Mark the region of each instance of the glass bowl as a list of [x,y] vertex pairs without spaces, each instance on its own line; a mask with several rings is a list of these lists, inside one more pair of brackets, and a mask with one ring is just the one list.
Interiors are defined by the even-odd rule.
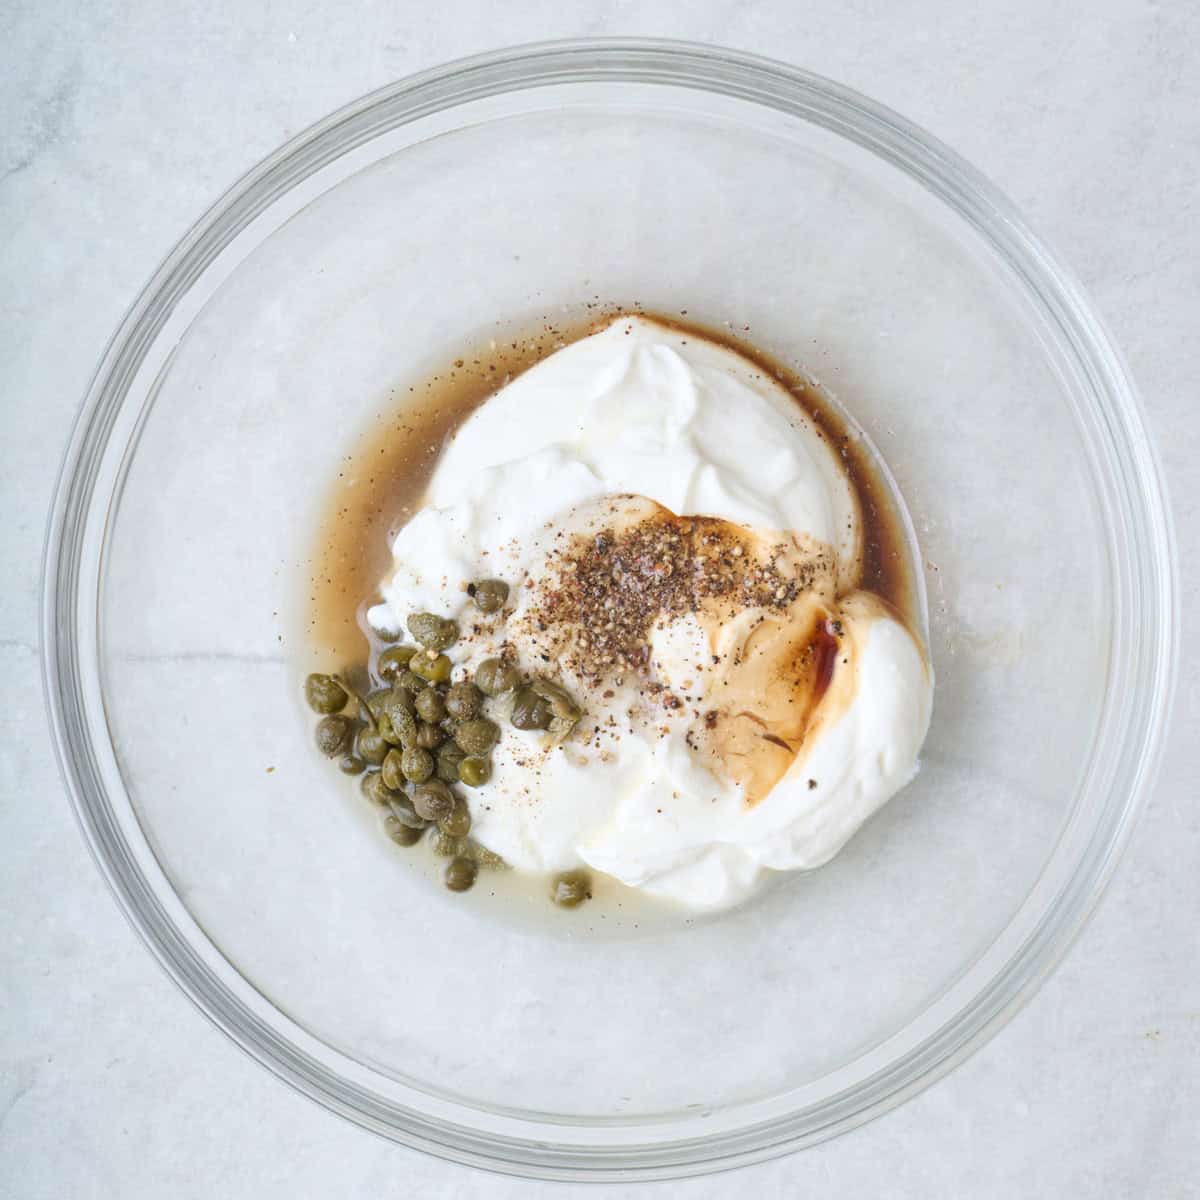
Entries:
[[[88,842],[124,911],[169,974],[221,1029],[271,1070],[327,1107],[391,1138],[455,1160],[538,1177],[623,1179],[707,1172],[801,1147],[867,1120],[933,1080],[999,1028],[1063,953],[1109,877],[1151,773],[1170,691],[1175,623],[1172,540],[1159,477],[1130,380],[1087,299],[1001,195],[951,152],[896,115],[825,79],[759,58],[671,42],[587,41],[520,48],[456,63],[375,92],[300,135],[240,181],[181,241],[132,308],[100,364],[70,443],[52,516],[45,572],[45,680],[62,767]],[[411,383],[481,332],[591,303],[632,304],[729,328],[823,382],[881,453],[906,501],[922,552],[937,693],[921,774],[828,865],[718,919],[599,938],[559,922],[531,928],[428,889],[315,759],[297,702],[307,565],[318,510],[345,454]]]

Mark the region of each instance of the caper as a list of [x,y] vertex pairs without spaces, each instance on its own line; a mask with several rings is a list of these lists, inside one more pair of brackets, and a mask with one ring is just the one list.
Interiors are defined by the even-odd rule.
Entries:
[[338,766],[342,773],[348,775],[353,776],[361,774],[366,769],[366,763],[362,758],[355,754],[346,754],[339,761]]
[[411,662],[411,671],[424,680],[433,683],[440,683],[448,680],[451,672],[451,661],[447,656],[429,651],[423,651],[414,656]]
[[399,791],[404,788],[405,776],[403,769],[403,757],[405,752],[393,749],[386,755],[381,766],[381,777],[385,785],[393,791]]
[[407,626],[414,639],[428,650],[435,651],[443,650],[451,646],[457,641],[459,632],[456,624],[452,621],[428,612],[410,614],[407,620]]
[[401,745],[406,748],[415,745],[417,733],[417,721],[413,713],[406,708],[403,703],[396,702],[390,707],[388,713],[393,732],[392,743]]
[[459,724],[455,732],[455,742],[469,755],[487,755],[499,739],[500,730],[496,724],[486,718],[476,718]]
[[432,754],[414,744],[411,748],[405,748],[401,757],[403,774],[409,780],[415,783],[423,783],[433,775],[435,763]]
[[455,857],[461,854],[464,848],[464,843],[462,839],[454,838],[439,831],[433,836],[431,844],[433,852],[437,857],[450,858]]
[[381,738],[390,745],[399,745],[399,738],[394,729],[390,719],[386,713],[382,713],[375,718],[375,728]]
[[398,676],[408,665],[413,656],[417,653],[416,648],[411,646],[393,646],[379,654],[376,670],[381,678],[390,680]]
[[394,686],[390,691],[383,702],[382,711],[389,715],[395,725],[394,713],[398,708],[411,715],[415,710],[415,702],[410,692],[398,686]]
[[468,681],[461,681],[451,685],[445,696],[444,708],[453,717],[460,720],[465,720],[478,716],[482,703],[482,693],[476,685]]
[[362,777],[361,788],[364,796],[372,803],[383,808],[387,808],[395,793],[386,785],[380,772],[370,772]]
[[547,727],[553,739],[560,742],[568,737],[582,716],[582,710],[568,692],[561,685],[544,678],[534,678],[529,685],[530,689],[549,705],[550,719]]
[[398,845],[408,847],[417,843],[422,835],[422,830],[406,824],[399,820],[395,815],[390,814],[384,818],[383,824],[387,836]]
[[424,819],[431,821],[440,821],[454,810],[456,803],[456,798],[447,785],[443,781],[431,779],[414,788],[411,799],[415,812]]
[[321,753],[328,757],[333,757],[341,753],[346,746],[354,730],[354,722],[348,717],[340,714],[324,716],[317,724],[315,734],[317,747]]
[[500,611],[508,597],[509,589],[507,584],[500,580],[492,579],[485,579],[469,585],[468,592],[472,597],[477,607],[485,614],[491,614]]
[[468,756],[459,763],[459,775],[461,782],[470,787],[479,787],[490,779],[492,772],[492,765],[488,758],[481,756]]
[[425,721],[431,723],[441,721],[446,715],[446,705],[440,692],[435,687],[427,687],[417,694],[415,702],[415,708],[418,715]]
[[448,783],[454,783],[459,782],[459,765],[466,756],[464,751],[453,742],[446,742],[438,749],[436,771],[438,779]]
[[446,733],[437,725],[422,721],[418,726],[415,744],[422,749],[432,751],[437,749],[445,741]]
[[557,875],[552,879],[551,898],[558,907],[575,908],[591,895],[591,877],[586,871],[578,870]]
[[471,824],[470,812],[462,798],[455,798],[454,808],[438,820],[438,827],[442,832],[455,837],[464,837],[470,832]]
[[323,714],[332,714],[340,712],[344,707],[348,698],[347,692],[335,678],[329,675],[314,673],[307,676],[305,683],[305,694],[308,705],[316,712]]
[[357,738],[356,749],[358,756],[367,762],[376,765],[381,764],[389,749],[388,743],[378,730],[367,726],[360,730]]
[[392,814],[402,823],[418,829],[424,829],[429,823],[417,814],[408,796],[403,794],[395,794],[388,800],[388,806]]
[[512,708],[511,721],[516,728],[523,730],[548,730],[552,717],[550,703],[527,686],[517,692]]
[[489,696],[497,696],[512,690],[519,682],[519,675],[515,668],[506,664],[500,658],[490,658],[481,663],[475,673],[475,683],[482,692]]
[[464,857],[456,857],[449,862],[444,873],[444,881],[447,888],[456,892],[464,892],[470,889],[475,882],[478,871],[477,865],[472,859]]
[[429,681],[424,678],[407,668],[396,677],[394,688],[405,690],[414,697],[423,690],[430,686]]
[[392,688],[385,687],[369,694],[365,699],[365,705],[371,717],[378,718],[386,709],[386,705],[392,694]]

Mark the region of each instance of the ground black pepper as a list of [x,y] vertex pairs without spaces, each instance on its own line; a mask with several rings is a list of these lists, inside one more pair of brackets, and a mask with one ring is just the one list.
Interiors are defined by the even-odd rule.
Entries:
[[[825,552],[799,557],[793,544],[764,545],[750,541],[745,529],[720,519],[701,517],[680,518],[663,509],[622,529],[617,523],[591,536],[576,535],[550,555],[546,572],[533,597],[529,617],[536,628],[556,640],[570,670],[591,683],[625,670],[643,673],[649,665],[651,637],[656,624],[723,602],[729,613],[750,608],[782,613],[830,566]],[[663,703],[677,709],[680,699],[670,694]]]

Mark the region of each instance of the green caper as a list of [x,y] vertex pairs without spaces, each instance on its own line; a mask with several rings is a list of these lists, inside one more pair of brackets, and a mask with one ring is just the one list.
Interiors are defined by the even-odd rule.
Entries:
[[461,798],[455,798],[454,807],[450,812],[438,819],[438,827],[442,832],[455,837],[464,837],[470,832],[471,820],[469,809]]
[[349,717],[340,714],[324,716],[317,724],[315,734],[317,747],[322,754],[332,758],[344,750],[354,731],[354,723]]
[[449,836],[439,831],[433,836],[431,844],[433,852],[437,857],[450,858],[455,857],[461,854],[464,848],[463,840]]
[[505,664],[500,658],[490,658],[481,663],[475,673],[475,683],[484,694],[490,696],[497,696],[512,690],[519,682],[519,674],[514,667]]
[[394,749],[388,752],[381,766],[381,777],[385,785],[393,791],[399,791],[404,788],[405,776],[403,769],[404,752]]
[[444,873],[444,881],[447,888],[456,892],[464,892],[473,886],[478,872],[478,866],[472,859],[464,857],[455,857],[447,866]]
[[385,687],[368,694],[365,699],[365,705],[372,718],[378,718],[385,710],[386,704],[392,694],[392,688]]
[[464,751],[452,741],[443,744],[438,750],[436,770],[437,778],[447,783],[454,783],[459,782],[459,764],[466,756]]
[[517,728],[523,730],[548,730],[552,717],[550,703],[527,686],[518,690],[514,701],[511,716],[511,722]]
[[381,738],[390,745],[399,745],[399,738],[394,729],[390,719],[386,713],[382,713],[375,718],[375,728]]
[[567,908],[576,907],[591,896],[591,876],[585,871],[579,870],[563,873],[555,876],[552,881],[551,896],[553,903],[560,907]]
[[413,789],[412,802],[415,812],[424,819],[431,821],[440,821],[454,810],[456,803],[456,798],[447,785],[440,780],[430,779]]
[[389,680],[396,678],[408,665],[410,661],[417,651],[415,647],[407,646],[394,646],[381,653],[378,659],[376,670],[381,678]]
[[412,747],[404,749],[401,758],[403,775],[409,780],[415,783],[423,783],[433,775],[435,763],[432,754],[414,744]]
[[455,742],[469,755],[487,755],[499,739],[500,730],[496,724],[486,718],[476,718],[459,724],[455,732]]
[[[402,709],[411,715],[415,710],[414,698],[410,692],[398,686],[394,686],[387,695],[382,704],[382,711],[386,713],[391,717],[397,708]],[[393,716],[393,725],[395,720]]]
[[418,829],[424,829],[429,823],[417,814],[408,796],[403,794],[395,794],[389,799],[388,806],[392,814],[402,823]]
[[422,829],[408,825],[399,820],[395,815],[390,814],[384,818],[383,824],[386,834],[393,841],[399,845],[407,847],[414,845],[419,841],[422,835]]
[[379,768],[379,777],[390,790],[396,792],[404,791],[404,755],[402,750],[389,750]]
[[434,751],[445,741],[446,736],[443,730],[437,725],[422,721],[418,726],[415,744],[423,750]]
[[395,793],[386,785],[380,772],[371,772],[362,776],[361,789],[364,796],[372,803],[382,808],[387,808]]
[[392,743],[407,747],[415,745],[417,733],[417,721],[412,712],[407,709],[403,703],[397,702],[392,704],[387,714],[390,720],[393,732]]
[[431,683],[438,683],[445,682],[449,679],[451,671],[451,661],[447,656],[429,651],[423,651],[414,656],[411,662],[411,671],[421,678]]
[[432,723],[440,721],[446,716],[446,705],[440,692],[435,687],[428,687],[417,694],[415,701],[415,708],[417,713],[424,721]]
[[560,742],[566,739],[572,732],[582,716],[582,710],[568,692],[559,684],[541,677],[530,680],[529,688],[549,705],[550,719],[547,727],[553,740]]
[[509,588],[507,584],[500,580],[492,579],[485,579],[469,585],[467,589],[480,611],[486,614],[491,614],[500,610],[508,598]]
[[339,713],[344,707],[348,699],[348,694],[336,678],[328,675],[315,673],[307,676],[305,683],[305,694],[307,702],[314,712],[325,714]]
[[451,646],[457,641],[459,633],[457,625],[452,621],[428,612],[410,614],[407,620],[407,626],[414,639],[429,651],[441,651]]
[[356,749],[358,756],[370,764],[377,765],[381,764],[389,749],[388,743],[377,728],[373,729],[368,726],[360,730],[357,738]]
[[444,708],[453,717],[460,720],[466,720],[477,716],[480,711],[483,697],[481,691],[475,684],[468,681],[461,681],[451,685],[445,696]]
[[353,776],[362,774],[366,767],[366,763],[364,759],[355,754],[346,754],[339,760],[338,765],[340,771],[344,774]]
[[373,627],[371,631],[377,640],[381,642],[389,645],[397,642],[402,638],[402,631],[380,630]]
[[459,763],[459,775],[461,782],[470,787],[479,787],[490,779],[492,772],[492,765],[488,758],[481,756],[468,756]]
[[406,669],[397,676],[394,684],[394,688],[405,690],[414,697],[423,690],[430,686],[429,681],[420,676],[410,669]]

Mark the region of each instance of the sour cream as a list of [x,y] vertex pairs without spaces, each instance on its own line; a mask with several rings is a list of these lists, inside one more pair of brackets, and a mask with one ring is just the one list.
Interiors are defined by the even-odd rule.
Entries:
[[[740,903],[774,871],[816,868],[833,856],[864,821],[912,778],[931,715],[932,679],[922,648],[901,620],[871,594],[860,591],[863,531],[856,493],[837,452],[783,386],[751,361],[713,342],[641,317],[626,317],[556,352],[500,390],[467,420],[441,456],[421,508],[395,537],[392,567],[369,619],[381,631],[400,632],[409,613],[427,610],[457,618],[464,633],[453,655],[467,670],[504,649],[523,671],[559,680],[578,699],[587,716],[562,746],[502,723],[489,783],[466,792],[476,839],[520,870],[559,871],[584,865],[697,911]],[[688,544],[719,543],[734,568],[770,570],[771,587],[665,611],[647,627],[644,664],[600,673],[580,648],[595,630],[546,625],[546,598],[559,593],[576,549],[597,537],[616,539],[650,521],[668,522]],[[481,618],[469,601],[465,585],[482,577],[508,581],[512,599],[501,619]],[[650,594],[626,574],[611,603]]]

